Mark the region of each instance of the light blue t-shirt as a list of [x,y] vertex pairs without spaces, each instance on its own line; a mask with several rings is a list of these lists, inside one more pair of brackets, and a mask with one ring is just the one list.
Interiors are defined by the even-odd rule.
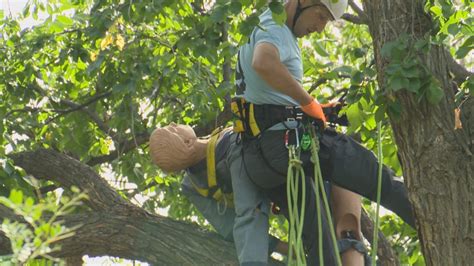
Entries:
[[[294,99],[273,89],[267,82],[260,78],[251,65],[255,46],[260,43],[266,42],[274,45],[279,51],[280,60],[287,68],[291,74],[297,81],[301,83],[303,75],[303,69],[300,49],[296,38],[286,24],[279,25],[273,20],[271,11],[269,9],[260,15],[260,24],[263,29],[256,27],[250,37],[250,41],[240,48],[240,63],[244,76],[245,87],[244,97],[247,101],[256,104],[270,104],[295,106],[299,105]],[[238,85],[243,81],[238,79],[235,81]]]

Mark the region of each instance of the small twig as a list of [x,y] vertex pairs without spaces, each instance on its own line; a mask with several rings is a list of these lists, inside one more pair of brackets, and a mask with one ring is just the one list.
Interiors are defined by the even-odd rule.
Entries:
[[111,134],[112,130],[98,115],[87,107],[83,107],[81,108],[79,104],[73,102],[68,100],[62,100],[59,102],[74,108],[78,108],[82,111],[83,111],[95,122],[99,129],[101,129],[105,134],[109,136],[116,142],[118,142],[119,141],[115,139],[115,135]]
[[97,95],[86,102],[82,104],[80,104],[73,108],[66,110],[55,110],[55,112],[59,113],[59,114],[49,119],[44,123],[47,124],[48,124],[60,117],[72,112],[79,110],[99,100],[108,96],[113,92],[109,91],[102,94]]

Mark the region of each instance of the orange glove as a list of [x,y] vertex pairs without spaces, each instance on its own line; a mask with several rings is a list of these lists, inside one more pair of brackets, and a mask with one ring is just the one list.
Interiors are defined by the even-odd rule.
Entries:
[[315,99],[312,99],[314,100],[310,103],[306,105],[301,107],[303,112],[312,117],[323,121],[324,122],[324,126],[326,126],[326,118],[323,111],[321,104]]

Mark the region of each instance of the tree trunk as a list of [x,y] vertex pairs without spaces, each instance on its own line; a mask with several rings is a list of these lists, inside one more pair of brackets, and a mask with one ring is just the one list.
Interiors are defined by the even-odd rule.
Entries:
[[[445,94],[444,98],[436,105],[431,105],[424,99],[419,103],[417,96],[404,90],[397,91],[396,96],[402,107],[401,119],[389,118],[394,132],[406,183],[409,191],[410,199],[413,204],[423,251],[427,265],[470,265],[474,259],[474,226],[472,218],[474,214],[474,206],[473,149],[471,141],[472,137],[466,129],[454,131],[454,93],[449,78],[448,61],[443,47],[432,46],[429,52],[418,55],[422,62],[438,80]],[[422,39],[433,27],[430,17],[423,10],[424,0],[364,0],[364,8],[367,13],[369,29],[373,40],[378,76],[379,88],[386,88],[387,84],[384,75],[388,60],[381,55],[381,48],[388,42],[395,40],[402,34],[406,34],[413,40]]]

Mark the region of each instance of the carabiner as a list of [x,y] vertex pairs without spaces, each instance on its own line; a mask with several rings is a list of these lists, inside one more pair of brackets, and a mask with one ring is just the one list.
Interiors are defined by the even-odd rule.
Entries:
[[299,137],[299,133],[298,128],[293,129],[295,130],[296,140],[296,148],[299,148],[300,144]]

